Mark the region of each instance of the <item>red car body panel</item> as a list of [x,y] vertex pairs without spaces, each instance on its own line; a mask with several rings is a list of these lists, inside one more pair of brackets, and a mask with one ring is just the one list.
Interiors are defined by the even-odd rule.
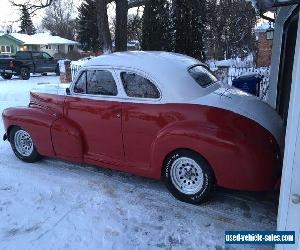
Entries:
[[275,139],[270,132],[255,122],[238,114],[218,108],[194,104],[145,104],[111,101],[103,101],[79,97],[32,93],[30,106],[22,108],[12,108],[4,111],[3,118],[7,134],[9,133],[11,126],[19,126],[27,130],[31,135],[39,153],[46,156],[98,165],[156,179],[160,178],[164,161],[167,155],[177,149],[184,148],[192,150],[202,155],[212,167],[218,185],[227,188],[252,191],[260,191],[269,190],[273,188],[280,174],[279,148]]

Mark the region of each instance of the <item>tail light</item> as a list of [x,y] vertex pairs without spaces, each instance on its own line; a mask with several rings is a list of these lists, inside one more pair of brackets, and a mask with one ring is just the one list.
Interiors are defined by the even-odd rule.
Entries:
[[10,68],[15,68],[15,66],[14,61],[10,61]]

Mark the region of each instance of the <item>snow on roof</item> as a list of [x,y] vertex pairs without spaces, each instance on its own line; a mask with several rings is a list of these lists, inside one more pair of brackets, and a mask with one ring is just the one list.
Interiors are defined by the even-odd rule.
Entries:
[[274,24],[269,22],[264,22],[266,21],[262,22],[261,22],[256,25],[255,30],[257,32],[264,32],[268,30],[270,28],[274,28]]
[[60,44],[66,44],[73,45],[78,44],[78,42],[70,40],[57,36],[53,36],[47,33],[39,33],[32,35],[23,34],[17,33],[10,33],[9,35],[13,37],[18,40],[22,41],[25,45],[37,45]]
[[85,65],[86,66],[111,65],[109,66],[132,67],[137,69],[140,68],[146,68],[150,70],[153,68],[167,67],[169,66],[173,67],[182,68],[186,70],[189,66],[197,64],[204,64],[199,61],[191,57],[175,53],[155,51],[150,52],[142,51],[133,51],[129,52],[120,52],[104,55],[99,56],[92,59],[88,61]]

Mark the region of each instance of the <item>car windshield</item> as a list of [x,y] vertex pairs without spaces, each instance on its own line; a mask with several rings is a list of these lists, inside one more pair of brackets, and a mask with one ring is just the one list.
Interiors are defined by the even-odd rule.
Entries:
[[205,88],[206,87],[218,81],[218,80],[207,68],[203,66],[198,65],[189,69],[189,72],[190,74],[200,86]]

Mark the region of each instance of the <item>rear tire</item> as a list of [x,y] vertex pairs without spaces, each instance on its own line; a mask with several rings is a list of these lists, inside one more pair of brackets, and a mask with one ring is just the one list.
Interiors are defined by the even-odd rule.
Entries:
[[173,196],[182,201],[193,204],[199,204],[205,201],[209,196],[212,192],[215,182],[214,174],[211,168],[205,159],[201,156],[193,151],[182,149],[183,150],[178,150],[172,153],[166,158],[164,166],[164,180],[168,189],[172,194]]
[[28,80],[30,77],[30,72],[28,68],[21,68],[20,73],[20,78],[23,80]]
[[6,73],[2,73],[1,76],[2,78],[6,80],[10,80],[11,79],[13,75],[11,74]]
[[29,133],[25,130],[19,127],[13,127],[11,131],[10,132],[9,137],[12,149],[15,155],[21,160],[25,162],[32,163],[38,161],[41,157],[36,148]]

